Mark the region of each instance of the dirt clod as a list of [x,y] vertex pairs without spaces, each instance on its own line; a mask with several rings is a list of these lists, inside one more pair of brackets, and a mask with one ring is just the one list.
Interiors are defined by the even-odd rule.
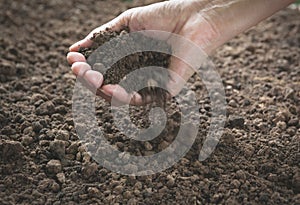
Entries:
[[51,174],[57,174],[62,171],[62,165],[60,161],[58,160],[51,160],[47,163],[46,168],[48,173]]

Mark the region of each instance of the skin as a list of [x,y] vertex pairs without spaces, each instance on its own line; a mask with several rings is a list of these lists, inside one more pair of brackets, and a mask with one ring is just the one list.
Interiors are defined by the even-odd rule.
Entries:
[[[70,52],[67,56],[67,60],[72,66],[72,70],[74,74],[86,83],[91,90],[99,90],[98,94],[109,102],[113,95],[121,103],[129,102],[133,105],[141,105],[150,101],[142,101],[141,96],[136,93],[129,94],[123,88],[118,85],[102,85],[103,81],[103,76],[100,72],[93,71],[82,54],[78,53],[79,47],[88,47],[92,45],[91,38],[95,32],[99,32],[108,28],[117,31],[121,30],[124,26],[128,26],[131,32],[146,30],[159,30],[177,34],[185,38],[190,40],[202,49],[205,53],[209,55],[216,49],[237,35],[257,24],[266,18],[294,2],[294,0],[216,0],[212,1],[204,0],[172,0],[158,3],[147,6],[134,8],[126,11],[111,21],[95,29],[84,39],[74,44],[69,48]],[[187,64],[172,56],[169,69],[175,72],[178,76],[171,75],[170,80],[167,85],[173,97],[180,92],[182,83],[189,79],[194,72]],[[168,36],[155,36],[154,33],[151,37],[167,41],[170,45],[174,45]],[[178,49],[188,53],[182,46],[177,48]]]

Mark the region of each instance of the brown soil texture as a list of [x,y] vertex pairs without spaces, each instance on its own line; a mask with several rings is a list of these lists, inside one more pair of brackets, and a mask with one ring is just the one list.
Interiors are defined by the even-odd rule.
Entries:
[[[105,1],[79,0],[62,1],[52,0],[42,2],[35,0],[14,1],[2,0],[0,4],[0,56],[0,204],[200,204],[299,204],[300,198],[300,125],[299,121],[300,105],[300,30],[299,11],[285,9],[248,32],[238,36],[218,50],[212,58],[225,84],[227,103],[227,122],[224,135],[212,155],[202,163],[197,160],[202,143],[206,135],[210,120],[210,101],[204,84],[195,76],[187,83],[196,94],[201,108],[199,130],[195,144],[185,157],[166,171],[149,176],[137,177],[116,174],[100,166],[90,157],[81,144],[75,130],[72,115],[72,98],[75,81],[65,57],[69,46],[74,42],[84,37],[89,31],[113,18],[125,10],[138,4],[116,0]],[[118,132],[110,116],[108,104],[97,98],[97,119],[109,140],[121,150],[131,151],[138,155],[147,155],[165,148],[173,140],[177,132],[176,122],[180,117],[177,107],[171,102],[167,107],[170,124],[157,140],[145,143],[138,143],[127,139]],[[147,111],[148,108],[130,108],[137,113]],[[132,119],[135,123],[144,126],[137,115]],[[145,1],[139,1],[140,6]]]
[[[104,78],[104,85],[109,84],[119,84],[121,80],[125,80],[122,83],[124,88],[130,93],[135,91],[141,94],[144,101],[147,95],[152,99],[161,103],[165,102],[167,97],[166,84],[168,81],[168,73],[166,69],[158,69],[154,67],[167,68],[169,65],[170,55],[163,53],[145,51],[154,48],[164,50],[171,54],[171,49],[166,42],[147,37],[141,34],[131,35],[129,33],[129,28],[124,28],[120,31],[112,31],[108,29],[99,33],[95,33],[91,39],[95,43],[89,48],[80,48],[79,52],[81,52],[86,58],[91,66],[103,74]],[[152,66],[152,72],[138,74],[129,76],[127,74],[140,68],[144,68]],[[118,57],[123,57],[119,59]]]

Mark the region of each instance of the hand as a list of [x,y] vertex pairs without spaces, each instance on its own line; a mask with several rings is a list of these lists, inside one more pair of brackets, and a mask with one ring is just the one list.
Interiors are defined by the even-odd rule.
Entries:
[[[72,64],[72,70],[74,74],[84,79],[88,84],[96,89],[100,88],[100,92],[97,92],[105,99],[110,101],[112,95],[121,102],[126,102],[130,97],[131,99],[130,103],[134,105],[140,105],[144,102],[139,94],[129,94],[123,88],[118,85],[106,85],[102,86],[103,80],[103,75],[100,73],[92,70],[90,66],[86,62],[85,56],[77,52],[80,47],[88,47],[92,45],[92,41],[90,40],[94,33],[110,28],[112,30],[117,31],[125,26],[129,26],[130,32],[146,30],[158,30],[178,34],[194,42],[201,47],[205,49],[207,44],[211,39],[216,37],[217,33],[205,19],[200,17],[192,3],[194,1],[180,1],[176,0],[153,4],[148,6],[131,9],[126,11],[116,18],[104,25],[92,31],[87,37],[71,46],[70,48],[70,52],[67,57],[69,63]],[[169,69],[173,71],[181,77],[180,78],[173,76],[167,85],[171,95],[174,96],[180,92],[181,79],[188,80],[194,72],[190,67],[175,57],[171,57],[170,65]],[[154,36],[150,36],[162,40],[170,41],[169,36]],[[198,1],[197,3],[198,7],[204,5],[204,1]]]
[[[116,31],[120,30],[125,26],[129,27],[130,32],[146,30],[159,30],[177,34],[193,42],[201,48],[205,53],[209,54],[217,48],[238,34],[251,27],[283,8],[294,2],[296,0],[218,0],[212,2],[208,0],[172,0],[132,9],[126,11],[116,18],[91,32],[86,38],[76,43],[70,47],[70,52],[67,57],[68,61],[72,66],[74,74],[84,79],[88,85],[96,89],[100,90],[99,94],[105,99],[109,101],[113,95],[118,100],[122,103],[130,100],[130,104],[135,105],[140,105],[144,102],[138,93],[131,94],[127,93],[123,88],[118,85],[102,85],[103,81],[103,76],[101,73],[91,70],[91,67],[87,64],[84,56],[76,51],[81,47],[88,47],[92,45],[91,38],[95,32],[103,31],[108,28]],[[183,83],[189,79],[194,72],[191,68],[182,61],[172,56],[169,68],[177,76],[170,74],[170,80],[167,85],[171,95],[174,96],[180,92]],[[169,36],[157,36],[153,35],[152,37],[167,41],[169,44],[177,46],[176,49],[188,56],[189,51],[180,45],[176,45]]]

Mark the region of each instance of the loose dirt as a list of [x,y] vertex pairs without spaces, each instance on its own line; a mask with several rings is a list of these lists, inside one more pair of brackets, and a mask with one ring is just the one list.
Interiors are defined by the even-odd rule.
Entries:
[[[253,29],[237,37],[218,50],[212,58],[222,79],[226,90],[227,106],[227,121],[224,134],[216,149],[210,157],[202,163],[197,160],[210,123],[210,100],[202,80],[194,76],[187,85],[197,93],[200,110],[199,132],[195,144],[185,157],[166,171],[149,176],[131,177],[114,173],[98,165],[88,154],[80,142],[74,127],[72,112],[72,98],[75,79],[66,62],[66,56],[69,45],[83,37],[96,27],[106,22],[136,4],[115,0],[106,1],[78,0],[62,1],[52,0],[40,2],[36,0],[14,1],[2,0],[0,4],[0,82],[0,204],[168,204],[299,204],[300,198],[300,147],[300,105],[300,34],[299,11],[285,9]],[[109,105],[98,97],[96,106],[97,120],[107,139],[121,150],[126,150],[136,155],[149,155],[163,149],[173,141],[178,129],[179,111],[172,101],[166,108],[168,116],[168,124],[165,131],[156,140],[144,143],[128,139],[119,132],[112,120]],[[137,115],[131,120],[140,127],[148,125]],[[132,108],[132,112],[140,113],[145,111]]]
[[[125,28],[120,31],[116,32],[108,30],[99,33],[95,33],[91,39],[95,44],[89,48],[80,48],[79,52],[81,52],[88,60],[88,62],[94,69],[99,71],[104,74],[104,85],[109,84],[118,84],[124,79],[122,83],[127,92],[131,93],[135,91],[139,93],[145,101],[147,97],[151,100],[159,102],[161,104],[165,103],[168,94],[166,84],[169,78],[167,70],[163,69],[158,69],[155,67],[165,68],[169,68],[170,55],[151,51],[145,51],[146,49],[150,50],[151,48],[165,50],[171,53],[171,49],[166,42],[147,37],[141,34],[131,35],[129,33],[129,28]],[[142,72],[138,74],[127,76],[131,72],[141,68],[144,68],[152,66],[152,72]],[[119,55],[122,59],[116,59]]]

